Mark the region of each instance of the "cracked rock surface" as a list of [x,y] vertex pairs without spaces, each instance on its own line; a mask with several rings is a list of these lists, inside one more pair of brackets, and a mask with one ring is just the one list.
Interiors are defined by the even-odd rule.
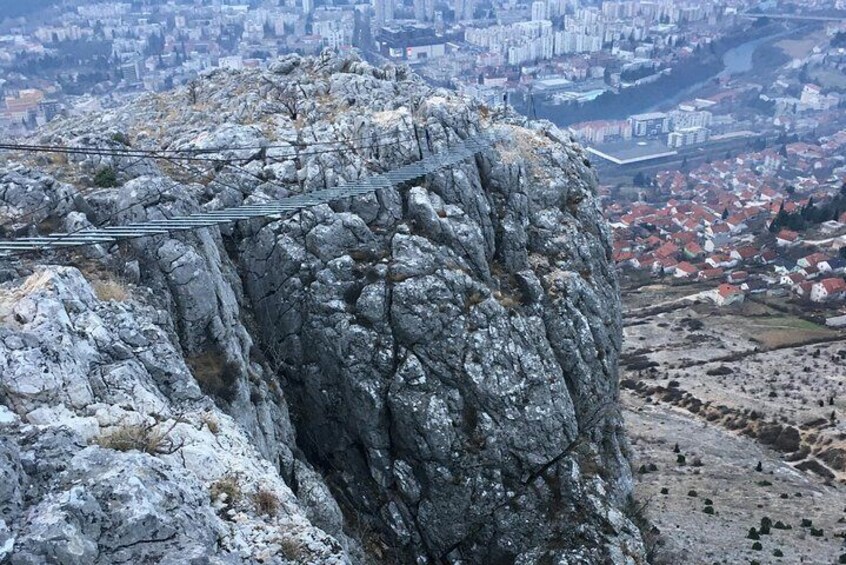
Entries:
[[[0,166],[0,208],[7,233],[30,233],[46,221],[67,227],[133,222],[280,198],[391,169],[483,131],[497,130],[503,140],[470,160],[404,185],[282,216],[139,239],[30,261],[6,260],[0,264],[0,375],[0,426],[5,426],[0,456],[0,549],[13,562],[257,562],[644,563],[641,535],[621,510],[633,487],[618,404],[617,367],[621,330],[618,288],[610,262],[609,235],[596,203],[594,176],[582,151],[567,134],[544,122],[529,122],[428,86],[402,68],[375,68],[354,58],[328,54],[315,58],[284,57],[264,71],[217,71],[200,80],[195,103],[185,91],[136,99],[128,110],[55,123],[39,134],[42,142],[109,148],[128,139],[136,149],[213,149],[214,166],[83,156],[65,164],[21,160]],[[115,433],[130,426],[162,436],[156,449],[115,449]],[[97,190],[89,179],[102,166],[116,169],[120,187]],[[128,296],[106,291],[111,277],[128,289]],[[19,217],[37,204],[43,208],[33,220]],[[241,495],[231,499],[233,476]]]

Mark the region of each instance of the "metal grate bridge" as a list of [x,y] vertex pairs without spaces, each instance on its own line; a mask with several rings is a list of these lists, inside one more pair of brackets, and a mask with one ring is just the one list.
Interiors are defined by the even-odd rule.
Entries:
[[17,253],[100,244],[110,244],[122,240],[196,229],[253,218],[294,213],[303,209],[343,198],[362,195],[402,184],[458,163],[490,147],[499,138],[495,134],[487,133],[468,138],[440,153],[434,154],[387,172],[363,178],[328,189],[318,190],[281,199],[152,221],[85,229],[69,233],[52,233],[38,237],[26,237],[0,241],[0,256]]

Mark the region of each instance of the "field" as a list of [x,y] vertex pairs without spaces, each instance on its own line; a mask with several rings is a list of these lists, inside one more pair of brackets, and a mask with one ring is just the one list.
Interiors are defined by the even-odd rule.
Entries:
[[811,52],[814,46],[818,44],[818,39],[814,38],[807,38],[805,39],[788,39],[782,40],[776,43],[775,46],[781,49],[786,54],[793,59],[800,59],[808,56]]
[[759,343],[765,348],[770,349],[815,342],[838,335],[835,331],[806,320],[789,316],[774,316],[772,317],[748,318],[741,318],[738,322],[744,325],[749,332],[753,340]]
[[818,68],[810,70],[810,74],[813,79],[818,82],[823,89],[833,89],[842,90],[846,89],[846,77],[843,73],[828,69]]

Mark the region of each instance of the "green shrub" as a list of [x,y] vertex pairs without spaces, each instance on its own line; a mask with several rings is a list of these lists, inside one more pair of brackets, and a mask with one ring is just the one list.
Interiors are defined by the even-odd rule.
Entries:
[[772,520],[768,517],[763,517],[761,520],[761,524],[759,530],[759,534],[766,535],[770,534],[770,529],[772,525]]
[[126,146],[131,146],[129,139],[126,134],[122,133],[123,132],[119,132],[112,135],[111,139],[116,142]]
[[97,171],[94,177],[94,185],[100,188],[108,188],[117,186],[117,175],[115,170],[111,167],[104,167]]
[[758,551],[762,550],[763,547],[761,543],[756,541],[756,542],[752,544],[752,549]]
[[747,539],[758,540],[760,539],[760,537],[756,529],[757,528],[751,527],[753,528],[750,528],[747,535]]

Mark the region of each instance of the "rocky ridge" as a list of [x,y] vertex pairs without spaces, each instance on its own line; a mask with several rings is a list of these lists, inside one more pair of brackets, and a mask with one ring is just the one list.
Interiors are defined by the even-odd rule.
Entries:
[[[49,125],[37,142],[102,148],[203,149],[216,163],[92,156],[10,159],[0,170],[0,206],[6,233],[136,221],[266,200],[329,186],[403,164],[493,127],[508,139],[483,155],[414,184],[309,209],[293,215],[149,238],[68,254],[0,263],[0,390],[4,492],[0,500],[0,554],[14,562],[290,562],[643,563],[641,534],[622,511],[632,486],[618,402],[617,369],[621,330],[617,282],[609,261],[609,234],[596,204],[594,176],[581,149],[565,133],[427,86],[403,68],[375,68],[356,59],[328,54],[315,58],[285,57],[265,71],[217,71],[172,94],[143,96],[126,109]],[[97,189],[92,179],[104,168],[115,172],[119,186]]]

